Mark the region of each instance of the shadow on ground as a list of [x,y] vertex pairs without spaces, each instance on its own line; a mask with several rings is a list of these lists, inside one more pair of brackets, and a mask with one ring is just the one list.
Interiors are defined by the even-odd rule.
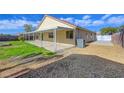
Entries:
[[41,78],[39,77],[44,78],[119,78],[124,77],[124,65],[113,61],[96,56],[90,55],[83,55],[77,54],[73,54],[63,59],[56,62],[43,67],[35,70],[33,70],[25,74],[20,76],[20,78]]

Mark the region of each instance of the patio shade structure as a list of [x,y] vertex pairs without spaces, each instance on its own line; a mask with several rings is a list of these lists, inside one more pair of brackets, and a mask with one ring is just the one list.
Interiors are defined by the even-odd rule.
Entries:
[[[70,28],[63,27],[57,26],[57,27],[49,29],[42,30],[38,30],[30,32],[26,32],[22,33],[23,36],[25,40],[29,40],[27,41],[39,39],[41,41],[41,47],[43,47],[43,41],[42,37],[43,33],[48,32],[53,32],[53,41],[54,47],[54,51],[56,51],[57,47],[57,40],[56,36],[57,36],[56,32],[59,31],[66,30],[70,31],[69,30],[73,31],[72,30],[74,31],[74,29]],[[40,37],[41,38],[39,38],[39,37]]]

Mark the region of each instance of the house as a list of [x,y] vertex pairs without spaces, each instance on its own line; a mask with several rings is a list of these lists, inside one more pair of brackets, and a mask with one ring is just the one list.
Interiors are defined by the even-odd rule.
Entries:
[[[41,46],[49,49],[49,50],[53,50],[56,51],[57,49],[58,48],[63,47],[61,48],[68,46],[76,46],[77,43],[76,42],[77,39],[84,39],[86,43],[87,42],[91,42],[96,40],[96,33],[86,29],[72,24],[66,21],[61,20],[53,17],[51,16],[45,15],[42,20],[41,22],[35,31],[26,33],[23,33],[24,38],[27,40],[35,41],[36,44],[36,41],[41,43],[37,43],[38,46]],[[50,49],[51,45],[52,46],[54,46],[54,49]],[[50,45],[49,46],[49,47],[46,46]]]

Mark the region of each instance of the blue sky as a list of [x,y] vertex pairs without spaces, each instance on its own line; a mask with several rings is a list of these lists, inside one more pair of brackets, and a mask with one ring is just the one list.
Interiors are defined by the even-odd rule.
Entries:
[[[49,14],[52,16],[58,18],[62,20],[65,20],[74,24],[88,29],[96,32],[101,31],[99,30],[103,27],[113,26],[111,27],[116,27],[124,24],[124,14]],[[25,23],[26,24],[30,24],[34,27],[38,27],[37,26],[43,17],[45,15],[41,14],[0,14],[0,33],[7,34],[17,34],[24,31],[23,27]]]

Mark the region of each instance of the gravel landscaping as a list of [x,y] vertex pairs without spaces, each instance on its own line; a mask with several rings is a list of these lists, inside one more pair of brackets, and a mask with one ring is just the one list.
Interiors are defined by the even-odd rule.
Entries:
[[31,70],[31,71],[25,74],[20,76],[20,78],[124,78],[124,65],[113,61],[96,56],[90,55],[74,54],[71,55],[63,59],[48,65],[41,68],[35,70]]

